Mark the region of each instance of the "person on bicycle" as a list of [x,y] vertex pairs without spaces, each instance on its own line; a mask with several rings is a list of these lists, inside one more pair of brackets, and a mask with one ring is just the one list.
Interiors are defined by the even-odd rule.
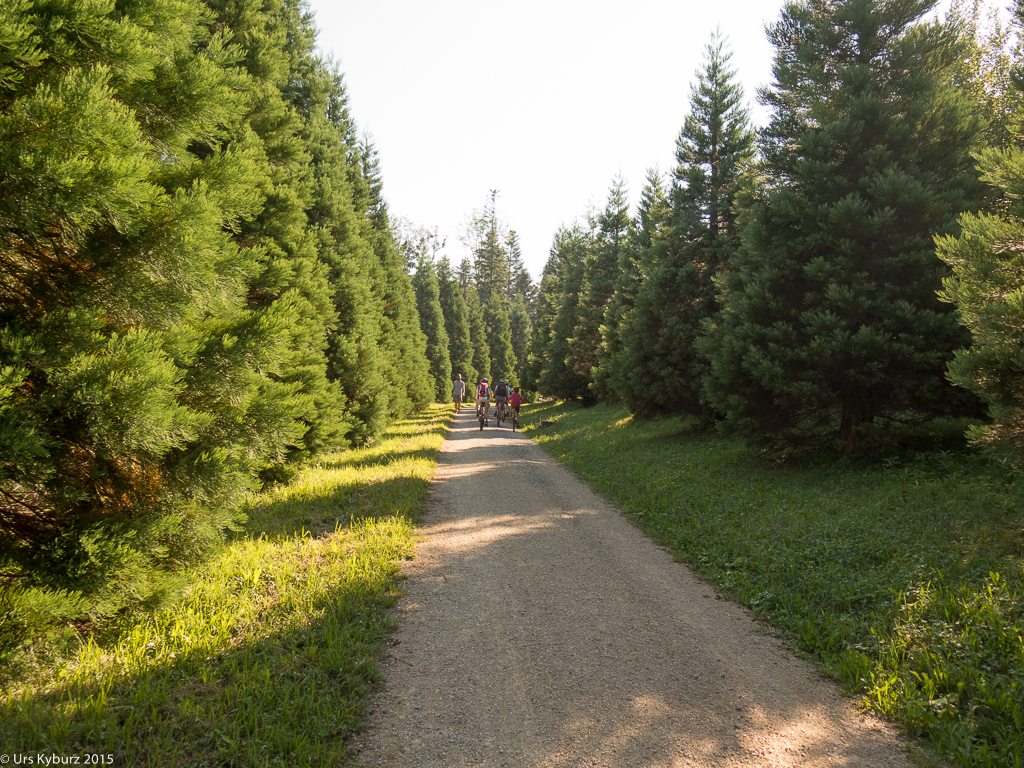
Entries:
[[461,405],[465,395],[466,388],[466,384],[462,379],[461,374],[456,374],[456,379],[453,384],[452,395],[457,411],[461,409]]
[[496,413],[499,408],[504,408],[505,404],[507,404],[510,394],[510,390],[505,379],[503,377],[493,391],[496,407]]
[[520,406],[527,402],[520,393],[520,387],[515,387],[512,394],[509,399],[509,406],[518,414]]
[[492,395],[492,391],[488,383],[488,378],[482,378],[476,389],[476,396],[478,412],[481,408],[486,419],[489,415],[489,406]]

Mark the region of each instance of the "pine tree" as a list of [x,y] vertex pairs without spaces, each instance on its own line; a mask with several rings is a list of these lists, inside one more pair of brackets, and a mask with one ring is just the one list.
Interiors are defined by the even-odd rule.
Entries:
[[774,86],[761,92],[762,101],[775,109],[762,145],[767,186],[754,196],[740,251],[723,283],[725,308],[708,327],[712,374],[706,392],[733,429],[758,442],[781,446],[836,445],[855,452],[873,437],[892,437],[898,425],[964,409],[964,398],[943,382],[943,370],[953,351],[969,341],[955,314],[936,299],[945,267],[936,256],[932,235],[955,232],[957,216],[975,206],[981,192],[968,157],[981,126],[964,100],[945,86],[958,52],[953,35],[939,24],[914,24],[934,3],[924,1],[809,0],[788,5],[768,34],[776,49]]
[[480,380],[473,364],[473,347],[470,328],[469,314],[460,286],[449,262],[446,257],[441,259],[436,270],[439,284],[439,299],[444,316],[446,329],[449,339],[449,353],[453,374],[462,374],[463,380],[472,384]]
[[292,97],[303,119],[303,134],[310,157],[312,192],[306,212],[310,230],[315,236],[320,260],[326,265],[332,305],[338,321],[327,332],[327,375],[342,388],[352,424],[346,438],[352,443],[363,444],[377,435],[386,427],[389,402],[379,341],[383,320],[383,302],[374,295],[373,287],[379,280],[380,266],[373,250],[371,224],[357,207],[353,177],[358,156],[355,126],[349,114],[347,95],[342,75],[333,67],[321,62],[302,79],[303,89]]
[[[624,396],[632,412],[642,414],[660,413],[703,414],[704,408],[701,390],[708,366],[697,348],[702,323],[718,311],[712,280],[738,247],[735,205],[739,176],[752,159],[754,140],[742,92],[729,65],[730,56],[720,35],[716,33],[707,47],[705,61],[692,88],[690,110],[676,142],[676,165],[671,193],[671,226],[659,237],[653,230],[646,233],[646,281],[639,287],[623,344],[631,352],[624,366],[630,384],[624,387]],[[661,201],[650,204],[652,213]]]
[[413,281],[422,331],[426,338],[425,353],[430,365],[429,371],[434,381],[435,387],[434,399],[438,402],[450,402],[451,398],[452,365],[449,355],[449,338],[446,330],[444,316],[440,301],[440,291],[433,263],[429,258],[422,256],[419,267]]
[[517,364],[513,350],[510,325],[508,315],[505,310],[498,292],[494,291],[483,309],[484,320],[486,332],[487,344],[490,351],[490,367],[491,377],[496,380],[502,378],[514,381]]
[[469,285],[464,292],[470,328],[470,337],[473,349],[472,364],[477,376],[476,383],[482,378],[491,378],[491,353],[488,341],[484,312],[478,292],[473,285]]
[[605,334],[602,351],[606,359],[600,373],[607,379],[606,388],[618,399],[624,402],[634,414],[647,415],[658,411],[649,404],[661,401],[658,393],[652,393],[650,363],[660,364],[660,359],[649,360],[646,356],[662,352],[652,348],[647,334],[655,331],[646,325],[649,317],[661,317],[657,306],[651,314],[646,305],[637,308],[638,298],[642,301],[653,294],[648,285],[665,259],[667,234],[670,230],[671,211],[661,175],[652,169],[642,192],[634,227],[634,242],[628,252],[629,260],[622,267],[608,314],[616,313],[619,318],[615,334]]
[[591,396],[589,392],[590,377],[581,373],[574,363],[570,341],[580,322],[581,295],[584,289],[585,260],[592,245],[592,237],[575,225],[572,229],[560,229],[555,235],[545,277],[556,276],[556,287],[550,298],[556,309],[544,347],[537,387],[542,394],[565,399],[583,399]]
[[[622,252],[629,247],[631,221],[629,217],[626,184],[621,178],[617,178],[611,187],[605,209],[596,217],[595,223],[598,234],[584,261],[583,281],[580,294],[579,317],[568,343],[570,352],[568,362],[578,376],[592,383],[600,362],[601,331],[619,274],[620,263],[625,257]],[[592,395],[602,397],[606,394],[600,386]]]
[[516,361],[515,370],[513,376],[518,383],[522,383],[523,369],[528,357],[531,332],[531,322],[526,303],[522,294],[516,294],[509,313],[510,335],[513,355]]
[[539,390],[542,373],[546,363],[551,341],[552,327],[556,318],[560,302],[558,266],[556,257],[553,252],[545,265],[537,294],[535,317],[531,327],[528,351],[525,364],[521,368],[521,385],[524,392],[533,393]]
[[[993,213],[967,213],[960,217],[960,235],[938,238],[939,256],[952,267],[953,274],[943,281],[942,299],[956,305],[962,320],[973,334],[973,346],[957,351],[949,366],[949,376],[953,382],[978,394],[988,406],[993,423],[971,427],[969,435],[974,442],[1010,451],[1019,463],[1024,461],[1024,350],[1021,343],[1021,329],[1024,322],[1024,255],[1021,245],[1024,241],[1024,134],[1024,109],[1020,105],[1019,93],[1024,86],[1024,78],[1019,69],[1012,74],[1018,94],[1015,119],[1009,122],[1013,144],[1007,147],[1000,136],[989,136],[994,145],[978,154],[984,180],[1001,194],[1002,205]],[[1016,9],[1018,23],[1024,24],[1024,6],[1018,5]]]
[[402,417],[429,404],[433,399],[434,388],[425,351],[425,338],[420,328],[415,296],[409,276],[405,269],[405,260],[394,233],[386,201],[383,196],[383,184],[375,148],[369,138],[363,138],[358,152],[361,168],[358,199],[370,224],[370,236],[379,267],[374,293],[382,301],[384,309],[379,343],[382,355],[382,370],[389,394],[389,413],[394,417]]
[[[0,434],[0,568],[30,591],[48,591],[47,610],[59,617],[98,622],[133,603],[156,602],[166,585],[163,573],[199,560],[237,521],[238,504],[282,444],[300,442],[304,429],[289,410],[261,399],[268,377],[290,346],[291,329],[277,317],[261,316],[247,306],[248,288],[260,275],[260,249],[241,245],[230,233],[260,214],[267,177],[265,146],[244,124],[254,81],[235,65],[238,55],[210,30],[212,19],[202,4],[185,1],[144,0],[124,7],[75,3],[37,8],[27,3],[6,4],[0,12],[5,52],[0,68]],[[237,426],[248,418],[269,429],[249,439]]]

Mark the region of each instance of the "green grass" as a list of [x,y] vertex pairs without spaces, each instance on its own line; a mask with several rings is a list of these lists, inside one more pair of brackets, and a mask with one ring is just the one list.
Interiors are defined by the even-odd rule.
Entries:
[[414,518],[426,495],[452,408],[439,406],[397,424],[374,446],[333,455],[304,470],[293,482],[253,499],[246,533],[191,577],[185,598],[174,607],[123,630],[109,641],[86,640],[72,657],[60,663],[41,654],[18,681],[6,683],[0,698],[0,743],[5,754],[112,755],[114,765],[165,766],[335,765],[345,754],[347,736],[359,728],[366,689],[377,677],[375,662],[390,624],[387,610],[396,597],[398,563],[412,554]]
[[[983,456],[938,453],[872,467],[843,464],[793,466],[768,461],[739,442],[689,431],[678,419],[635,421],[620,409],[543,403],[523,410],[528,435],[617,506],[653,539],[664,544],[726,594],[747,605],[822,663],[824,670],[876,712],[903,723],[910,733],[927,739],[945,756],[964,766],[1020,766],[1024,760],[1024,620],[1021,599],[1024,588],[1024,483],[1015,472]],[[554,426],[539,428],[541,419],[555,421]]]

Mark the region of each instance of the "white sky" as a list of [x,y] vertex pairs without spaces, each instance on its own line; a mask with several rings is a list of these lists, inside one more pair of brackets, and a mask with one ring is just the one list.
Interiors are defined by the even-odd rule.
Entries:
[[613,178],[619,174],[628,182],[631,204],[639,199],[647,169],[656,165],[664,173],[673,168],[675,141],[688,109],[690,89],[714,29],[723,31],[756,125],[764,124],[767,114],[755,101],[755,89],[770,82],[773,51],[764,34],[765,23],[777,20],[785,0],[519,0],[500,4],[491,0],[309,0],[319,31],[319,49],[339,63],[346,77],[352,113],[361,131],[371,134],[380,158],[385,194],[392,215],[438,231],[448,240],[445,252],[456,264],[468,253],[459,240],[469,217],[487,203],[491,189],[498,189],[498,218],[519,233],[524,261],[538,280],[557,229],[604,207]]

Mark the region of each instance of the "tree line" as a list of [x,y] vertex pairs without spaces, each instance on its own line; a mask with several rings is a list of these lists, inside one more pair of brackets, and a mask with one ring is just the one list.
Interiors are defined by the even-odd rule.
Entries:
[[0,646],[9,648],[51,622],[96,625],[135,607],[151,608],[174,596],[176,573],[202,559],[243,521],[240,510],[250,490],[291,476],[297,465],[326,451],[373,440],[389,422],[435,399],[416,296],[385,197],[373,142],[357,133],[340,71],[316,53],[313,18],[301,0],[140,0],[130,3],[47,3],[13,0],[0,6]]
[[805,0],[788,4],[766,33],[774,47],[773,82],[757,93],[771,115],[765,128],[755,131],[723,37],[715,33],[691,89],[689,113],[676,142],[676,164],[668,177],[649,171],[635,215],[630,216],[625,183],[614,180],[603,211],[556,234],[540,285],[524,382],[547,396],[622,403],[637,416],[686,415],[776,452],[813,449],[855,453],[903,443],[946,424],[984,443],[1022,449],[1022,282],[1020,269],[1021,31],[1024,3],[1016,2],[1014,23],[1009,27],[980,3],[956,2],[944,20],[924,19],[936,4],[928,0]]

